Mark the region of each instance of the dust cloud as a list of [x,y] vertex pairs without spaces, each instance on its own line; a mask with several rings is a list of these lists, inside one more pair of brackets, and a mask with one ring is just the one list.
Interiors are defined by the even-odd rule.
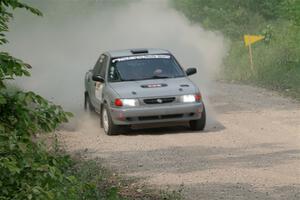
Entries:
[[14,55],[32,64],[32,77],[17,81],[19,86],[27,90],[33,90],[46,97],[57,104],[61,104],[68,110],[80,115],[83,109],[84,75],[87,70],[93,67],[97,59],[102,52],[109,50],[135,48],[161,48],[170,50],[184,67],[198,67],[198,74],[192,77],[204,94],[208,94],[210,84],[221,65],[226,51],[226,44],[221,34],[205,30],[198,24],[192,24],[181,14],[172,8],[170,2],[166,0],[89,0],[82,1],[78,0],[46,0],[42,1],[34,0],[27,0],[27,2],[39,8],[45,15],[41,18],[18,10],[15,19],[11,25],[11,31],[8,35],[10,42],[5,49]]

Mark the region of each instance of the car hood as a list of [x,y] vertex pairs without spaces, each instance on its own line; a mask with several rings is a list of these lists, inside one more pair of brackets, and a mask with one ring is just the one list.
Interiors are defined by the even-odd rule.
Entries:
[[110,87],[122,98],[141,98],[148,97],[171,96],[175,96],[187,94],[193,94],[199,91],[197,88],[186,76],[181,78],[161,79],[157,79],[137,81],[132,81],[120,82],[110,83]]

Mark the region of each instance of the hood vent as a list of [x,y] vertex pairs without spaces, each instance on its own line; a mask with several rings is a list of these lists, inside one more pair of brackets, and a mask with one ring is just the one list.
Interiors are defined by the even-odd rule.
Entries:
[[146,49],[132,49],[131,52],[133,54],[144,54],[148,53],[148,50]]

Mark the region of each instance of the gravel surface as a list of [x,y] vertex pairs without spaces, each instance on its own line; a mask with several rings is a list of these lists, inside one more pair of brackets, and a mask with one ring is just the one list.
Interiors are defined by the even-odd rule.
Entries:
[[256,199],[300,199],[300,105],[290,99],[284,98],[273,92],[258,88],[234,84],[216,83],[211,88],[207,103],[209,119],[206,131],[202,132],[191,132],[183,123],[173,127],[161,128],[137,129],[125,135],[113,136],[106,136],[99,126],[99,119],[95,117],[82,116],[75,126],[71,124],[60,135],[61,140],[65,142],[67,150],[71,153],[80,153],[89,159],[102,158],[106,166],[111,168],[124,175],[137,177],[142,182],[155,187],[164,188],[183,188],[183,195],[185,199],[243,199],[247,200]]

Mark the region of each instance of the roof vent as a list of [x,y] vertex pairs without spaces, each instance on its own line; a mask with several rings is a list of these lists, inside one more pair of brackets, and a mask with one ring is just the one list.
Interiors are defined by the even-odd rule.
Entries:
[[148,50],[146,49],[132,49],[131,52],[133,54],[141,54],[148,53]]

